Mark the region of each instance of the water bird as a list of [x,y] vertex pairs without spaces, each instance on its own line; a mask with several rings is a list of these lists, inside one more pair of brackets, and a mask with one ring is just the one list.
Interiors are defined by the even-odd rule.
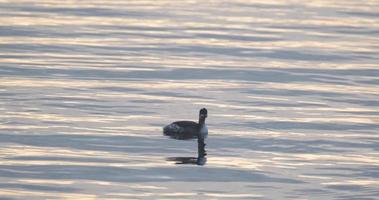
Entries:
[[202,108],[199,112],[199,118],[198,122],[190,121],[177,121],[170,124],[164,127],[163,130],[164,135],[168,136],[174,139],[183,140],[193,139],[197,138],[198,140],[198,153],[200,158],[205,156],[206,155],[205,148],[205,143],[204,141],[206,137],[207,139],[208,134],[208,130],[204,120],[208,117],[208,112],[206,108]]

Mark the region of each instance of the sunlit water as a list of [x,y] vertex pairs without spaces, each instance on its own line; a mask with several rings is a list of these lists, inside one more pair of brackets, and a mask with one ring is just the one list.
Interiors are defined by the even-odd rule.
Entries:
[[[30,1],[0,1],[0,199],[150,199],[154,198],[199,199],[375,199],[379,196],[379,4],[376,0],[357,1],[353,0],[279,1],[248,1],[244,0],[214,1],[88,1],[56,1],[52,0]],[[205,106],[208,110],[207,165],[177,165],[173,160],[178,157],[188,158],[197,156],[197,141],[178,141],[162,136],[162,126],[176,120],[197,120],[198,110]]]

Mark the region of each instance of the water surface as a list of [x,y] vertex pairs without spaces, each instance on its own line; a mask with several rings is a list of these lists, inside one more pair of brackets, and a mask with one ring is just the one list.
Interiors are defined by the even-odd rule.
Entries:
[[[379,38],[379,2],[374,0],[363,1],[343,0],[335,2],[320,0],[308,2],[300,1],[247,1],[231,0],[209,1],[108,1],[0,0],[0,199],[166,199],[376,199],[379,195]],[[177,165],[174,158],[193,161],[197,154],[197,141],[178,141],[163,137],[161,127],[175,120],[197,120],[198,110],[205,106],[210,114],[207,121],[210,132],[207,141],[207,163],[203,166],[192,164]]]

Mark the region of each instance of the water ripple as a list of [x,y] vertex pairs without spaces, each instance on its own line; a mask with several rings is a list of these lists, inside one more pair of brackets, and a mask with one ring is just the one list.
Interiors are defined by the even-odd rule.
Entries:
[[[302,199],[318,197],[324,199],[376,199],[378,195],[379,132],[378,45],[378,2],[374,0],[361,1],[343,0],[334,2],[319,0],[307,2],[239,0],[201,1],[102,1],[66,1],[44,0],[33,3],[27,0],[0,1],[0,196],[5,199],[139,199],[162,198],[191,199]],[[206,164],[197,166],[197,145],[195,141],[176,141],[162,137],[162,126],[176,120],[197,120],[198,109],[206,106],[209,112]]]

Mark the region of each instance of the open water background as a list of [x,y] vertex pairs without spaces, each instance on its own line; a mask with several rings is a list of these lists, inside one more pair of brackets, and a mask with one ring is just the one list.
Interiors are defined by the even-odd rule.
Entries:
[[[257,1],[253,0],[185,1],[142,0],[138,1],[70,0],[66,1],[44,0],[38,1],[0,0],[0,199],[228,199],[379,199],[379,0]],[[207,165],[177,165],[167,158],[197,156],[196,141],[178,141],[163,137],[161,127],[175,120],[197,120],[198,110],[205,106],[209,112],[207,123],[210,131],[207,143]]]

